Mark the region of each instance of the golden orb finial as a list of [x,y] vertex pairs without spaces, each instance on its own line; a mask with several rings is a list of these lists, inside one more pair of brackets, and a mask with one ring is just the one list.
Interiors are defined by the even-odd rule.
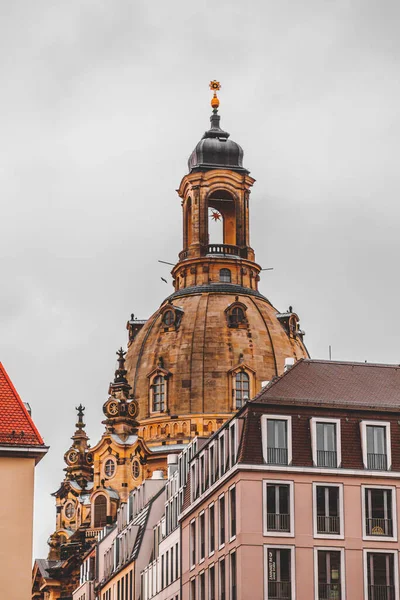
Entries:
[[216,112],[218,108],[220,103],[218,97],[217,98],[217,93],[221,88],[221,83],[215,80],[212,80],[209,85],[210,89],[214,92],[213,96],[211,100],[211,105],[213,109],[214,112]]

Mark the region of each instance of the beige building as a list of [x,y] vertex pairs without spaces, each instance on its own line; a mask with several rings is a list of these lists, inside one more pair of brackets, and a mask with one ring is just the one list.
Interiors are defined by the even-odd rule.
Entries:
[[29,414],[29,408],[24,405],[1,363],[0,364],[0,460],[1,488],[8,491],[0,495],[0,585],[1,597],[8,600],[22,600],[30,597],[31,589],[34,478],[34,467],[48,451]]

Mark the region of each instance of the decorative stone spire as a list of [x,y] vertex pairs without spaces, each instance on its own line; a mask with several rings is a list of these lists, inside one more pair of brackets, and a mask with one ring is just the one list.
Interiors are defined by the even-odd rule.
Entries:
[[85,431],[85,424],[83,419],[85,408],[81,403],[76,409],[78,414],[78,419],[76,425],[76,431],[72,437],[73,443],[69,450],[65,453],[64,458],[67,465],[66,470],[66,480],[75,480],[82,489],[86,488],[88,482],[93,480],[93,459],[91,453],[89,452],[90,446],[88,442],[89,439]]

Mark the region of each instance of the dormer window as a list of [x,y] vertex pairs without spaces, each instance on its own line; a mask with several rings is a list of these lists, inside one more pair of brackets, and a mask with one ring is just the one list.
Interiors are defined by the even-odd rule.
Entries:
[[152,408],[154,412],[160,412],[164,411],[165,407],[165,381],[163,376],[159,375],[154,378],[152,386],[153,396],[152,400],[153,402],[153,406]]
[[231,283],[231,272],[229,269],[225,268],[220,270],[220,282],[227,283]]
[[247,323],[246,314],[247,307],[242,303],[238,301],[238,297],[236,297],[236,301],[229,306],[225,311],[227,322],[229,327],[234,328],[246,327]]
[[168,310],[164,313],[163,318],[163,322],[167,327],[171,326],[174,322],[175,320],[175,316],[173,311],[172,310]]
[[237,410],[240,409],[249,398],[250,390],[250,379],[248,374],[244,371],[239,371],[234,378],[234,392],[236,408]]
[[161,309],[161,325],[164,331],[164,332],[177,330],[180,324],[183,314],[183,310],[180,308],[168,303]]

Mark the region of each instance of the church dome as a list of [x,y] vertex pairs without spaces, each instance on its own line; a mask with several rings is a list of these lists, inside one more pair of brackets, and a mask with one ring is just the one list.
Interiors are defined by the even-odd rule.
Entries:
[[211,128],[204,133],[203,137],[198,143],[190,156],[188,163],[189,172],[219,168],[226,168],[237,171],[249,173],[243,166],[243,150],[239,144],[229,139],[230,134],[224,131],[220,127],[220,116],[215,113],[210,118],[211,124]]

